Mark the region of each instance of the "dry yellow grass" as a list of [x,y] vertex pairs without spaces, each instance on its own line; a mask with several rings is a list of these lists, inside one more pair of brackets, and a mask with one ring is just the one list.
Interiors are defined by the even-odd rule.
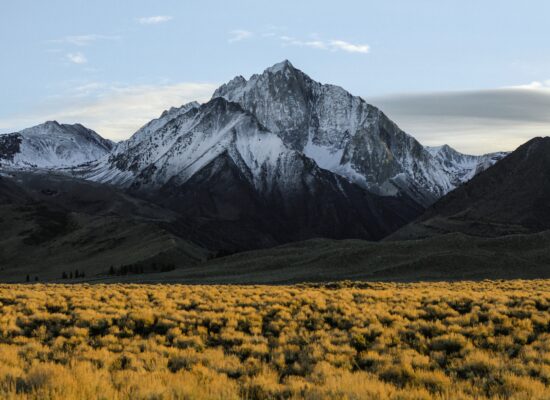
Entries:
[[520,281],[398,284],[343,284],[323,286],[248,287],[242,286],[125,285],[0,285],[0,398],[9,399],[430,399],[550,399],[550,280]]

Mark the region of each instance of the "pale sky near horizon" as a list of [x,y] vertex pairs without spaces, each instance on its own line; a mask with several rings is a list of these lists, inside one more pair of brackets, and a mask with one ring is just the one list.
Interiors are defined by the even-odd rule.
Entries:
[[27,0],[0,0],[0,133],[10,132],[54,119],[66,123],[80,122],[112,140],[122,140],[165,109],[193,100],[206,101],[217,86],[237,75],[250,76],[286,58],[317,81],[338,85],[378,106],[403,129],[427,145],[449,144],[461,151],[475,153],[512,149],[533,136],[550,135],[550,3],[540,0],[526,2],[486,0],[482,2],[470,0],[318,1],[187,1]]

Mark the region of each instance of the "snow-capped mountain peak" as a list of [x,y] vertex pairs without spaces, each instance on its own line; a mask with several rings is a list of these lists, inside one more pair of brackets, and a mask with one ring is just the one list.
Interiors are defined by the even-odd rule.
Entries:
[[[322,167],[339,174],[373,192],[384,195],[407,194],[423,205],[428,205],[457,186],[456,172],[442,167],[441,157],[437,157],[435,152],[425,148],[415,139],[404,132],[381,111],[338,86],[316,82],[286,60],[265,70],[262,74],[252,75],[249,80],[238,77],[214,91],[213,98],[220,97],[236,102],[257,117],[260,123],[279,136],[288,147],[300,151],[317,162]],[[460,176],[475,172],[475,166],[471,164],[461,164]]]
[[199,102],[194,101],[185,104],[179,107],[172,107],[168,110],[163,111],[159,118],[154,119],[148,122],[135,133],[132,136],[129,140],[121,142],[112,152],[117,153],[123,151],[134,143],[148,137],[171,121],[188,112],[201,106]]
[[286,59],[282,61],[273,65],[273,66],[267,68],[265,71],[268,71],[274,73],[281,71],[282,71],[287,68],[294,68],[290,61],[287,59]]
[[435,147],[426,147],[426,149],[435,159],[439,163],[440,167],[449,177],[453,186],[457,187],[473,178],[477,174],[483,171],[493,165],[498,161],[505,157],[508,153],[504,152],[491,153],[479,156],[464,154],[459,152],[448,145],[444,145]]
[[159,196],[172,207],[194,217],[238,221],[240,229],[261,229],[286,241],[290,238],[302,238],[318,236],[380,238],[418,215],[419,207],[408,199],[382,199],[350,183],[340,176],[321,168],[301,152],[288,147],[283,140],[260,123],[254,114],[243,109],[239,104],[220,97],[216,97],[206,103],[179,113],[173,118],[162,117],[144,126],[128,140],[118,145],[114,152],[93,165],[79,170],[79,176],[92,180],[117,185],[147,196]]
[[200,106],[200,102],[199,104],[196,100],[191,102],[187,103],[179,107],[171,107],[170,109],[166,110],[161,114],[160,118],[173,118],[193,108],[201,107]]
[[93,131],[80,124],[61,124],[56,121],[48,121],[42,124],[13,133],[0,135],[0,165],[5,165],[14,168],[59,168],[70,167],[95,160],[109,153],[113,147],[113,142],[103,138]]

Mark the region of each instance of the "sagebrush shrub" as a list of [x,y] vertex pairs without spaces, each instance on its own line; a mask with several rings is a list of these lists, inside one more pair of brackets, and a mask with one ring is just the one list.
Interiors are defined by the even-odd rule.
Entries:
[[354,283],[284,286],[82,285],[0,285],[0,399],[145,399],[434,399],[459,400],[550,399],[550,280],[521,281],[433,283]]

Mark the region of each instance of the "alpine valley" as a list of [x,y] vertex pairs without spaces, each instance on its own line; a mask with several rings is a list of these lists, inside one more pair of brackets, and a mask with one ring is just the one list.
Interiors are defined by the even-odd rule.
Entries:
[[[238,76],[217,89],[207,103],[192,102],[163,112],[124,141],[115,144],[79,124],[69,125],[50,122],[0,137],[0,280],[20,281],[30,274],[48,282],[60,279],[62,270],[78,268],[88,280],[105,280],[274,283],[309,280],[366,279],[452,279],[458,277],[536,276],[550,273],[541,266],[548,260],[548,222],[539,215],[548,215],[545,183],[549,174],[545,138],[523,146],[510,155],[502,152],[477,156],[462,154],[448,146],[426,147],[398,127],[381,110],[337,86],[317,82],[285,60],[248,79]],[[511,251],[532,269],[500,269],[494,266],[494,252]],[[538,235],[535,248],[525,249],[526,241],[512,235]],[[455,267],[457,260],[476,254],[467,271]],[[501,200],[507,197],[521,199],[522,206],[512,212],[513,205]],[[530,173],[534,180],[522,182],[518,167]],[[514,242],[515,251],[505,245]]]

